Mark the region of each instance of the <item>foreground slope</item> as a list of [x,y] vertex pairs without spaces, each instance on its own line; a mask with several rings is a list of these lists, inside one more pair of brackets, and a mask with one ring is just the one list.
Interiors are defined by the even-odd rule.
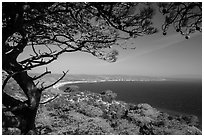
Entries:
[[[121,101],[117,101],[116,98],[117,94],[109,90],[103,92],[99,94],[88,91],[79,91],[76,86],[69,86],[63,91],[55,89],[51,89],[44,92],[42,97],[42,101],[48,98],[51,98],[57,94],[59,95],[56,99],[46,104],[42,104],[39,108],[38,113],[36,120],[36,125],[38,133],[44,135],[83,135],[87,134],[92,135],[99,135],[103,134],[108,135],[150,135],[163,135],[161,134],[170,135],[176,135],[180,134],[185,135],[192,135],[203,134],[198,128],[199,124],[198,118],[195,116],[186,116],[178,115],[176,116],[161,112],[156,109],[145,103],[139,104],[132,104]],[[14,97],[22,100],[26,100],[25,96],[15,82],[11,80],[7,85],[4,91]],[[20,130],[14,127],[8,127],[4,120],[6,118],[13,117],[12,113],[3,107],[3,129],[2,127],[3,134],[21,134]]]

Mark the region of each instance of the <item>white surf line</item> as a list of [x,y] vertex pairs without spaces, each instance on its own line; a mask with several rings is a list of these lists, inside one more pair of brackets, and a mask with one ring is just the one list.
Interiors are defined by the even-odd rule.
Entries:
[[[92,81],[69,81],[58,83],[54,85],[53,86],[54,89],[58,89],[59,91],[59,87],[60,87],[67,84],[83,83],[95,83],[99,82],[114,81],[121,81],[119,80],[94,80]],[[152,81],[150,80],[124,80],[127,81]],[[167,79],[161,79],[158,81],[164,81]]]
[[82,83],[90,83],[101,82],[103,81],[66,81],[68,82],[64,82],[58,83],[54,85],[53,84],[53,88],[57,89],[62,86],[68,84]]
[[53,88],[57,89],[62,86],[68,84],[82,83],[95,83],[100,82],[113,81],[119,81],[117,80],[93,80],[91,81],[69,81],[58,83],[54,85],[53,84]]

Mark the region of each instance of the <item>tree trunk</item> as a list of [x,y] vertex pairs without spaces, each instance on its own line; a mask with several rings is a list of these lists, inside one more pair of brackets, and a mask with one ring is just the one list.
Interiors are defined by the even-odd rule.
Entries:
[[2,63],[3,70],[4,70],[9,74],[15,74],[12,76],[14,79],[19,85],[23,91],[26,95],[28,99],[26,102],[22,102],[13,98],[8,95],[3,94],[3,103],[7,108],[11,109],[11,112],[17,117],[20,122],[19,128],[21,129],[22,133],[23,134],[27,134],[30,130],[34,130],[35,128],[35,120],[39,104],[41,95],[41,90],[37,88],[32,78],[28,75],[26,71],[22,71],[23,69],[21,65],[16,61],[16,59],[18,55],[12,54],[3,54],[2,61],[3,65]]
[[26,95],[27,95],[28,99],[28,106],[25,110],[24,114],[22,114],[23,118],[25,121],[26,123],[24,128],[23,126],[23,132],[26,133],[30,130],[33,130],[35,127],[35,120],[37,112],[37,111],[39,104],[41,95],[41,91],[39,91],[32,80],[28,75],[27,72],[24,72],[17,74],[13,77],[17,82],[23,90]]
[[41,95],[41,91],[35,86],[32,80],[28,75],[27,72],[23,72],[15,75],[13,77],[23,90],[27,96],[28,97],[28,101],[24,102],[21,102],[11,97],[4,95],[3,98],[3,103],[7,108],[11,108],[11,112],[17,117],[19,122],[20,122],[19,128],[20,128],[23,134],[27,134],[30,130],[35,130],[35,120],[39,104]]
[[26,95],[27,95],[28,99],[28,101],[24,102],[16,101],[18,100],[13,99],[7,95],[7,98],[4,94],[3,99],[3,103],[6,107],[10,107],[11,108],[11,112],[17,117],[19,122],[20,122],[19,128],[21,129],[22,133],[22,134],[26,134],[31,130],[35,131],[35,120],[39,104],[41,95],[41,91],[36,87],[32,80],[28,75],[27,72],[22,72],[13,76],[13,77],[23,90]]

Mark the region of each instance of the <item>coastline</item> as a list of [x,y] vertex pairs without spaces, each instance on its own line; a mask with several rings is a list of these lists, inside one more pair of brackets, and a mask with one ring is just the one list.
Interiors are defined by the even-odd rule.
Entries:
[[[93,80],[87,81],[83,80],[85,81],[81,80],[83,81],[69,81],[58,83],[52,87],[59,90],[60,90],[60,87],[63,87],[65,85],[69,85],[79,83],[95,83],[99,82],[98,83],[102,82],[117,81],[121,81],[119,80]],[[182,117],[182,115],[185,116],[185,115],[187,116],[191,115],[187,113],[183,113],[181,112],[168,109],[156,107],[156,109],[160,111],[161,112],[163,112],[173,116],[174,116],[178,115],[177,116],[181,115]],[[199,129],[202,130],[202,116],[200,117],[201,116],[196,116],[200,119],[199,120],[200,125],[199,123]],[[134,81],[136,81],[135,79]]]
[[125,81],[130,81],[134,82],[137,81],[141,82],[156,81],[166,81],[166,79],[152,80],[119,80],[121,79],[117,80],[118,79],[114,80],[94,80],[86,81],[86,80],[72,81],[61,82],[54,85],[53,84],[53,88],[57,88],[57,89],[62,86],[68,84],[84,83],[90,83],[105,82],[111,82],[115,81],[118,82],[116,81],[120,82]]
[[102,82],[104,81],[68,81],[66,82],[61,82],[54,85],[53,84],[53,88],[56,88],[57,89],[62,86],[69,84],[82,83],[91,83]]

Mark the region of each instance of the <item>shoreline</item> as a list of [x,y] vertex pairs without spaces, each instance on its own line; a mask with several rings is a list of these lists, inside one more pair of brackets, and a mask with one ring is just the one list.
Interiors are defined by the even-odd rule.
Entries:
[[113,81],[118,82],[143,82],[158,81],[166,81],[166,79],[162,79],[160,80],[95,80],[87,81],[83,80],[75,81],[71,81],[61,82],[54,85],[53,84],[53,88],[58,88],[64,85],[69,84],[84,83],[92,83],[107,82],[115,82]]
[[[67,85],[67,84],[76,84],[76,83],[96,83],[96,82],[100,82],[100,81],[67,81],[67,82],[61,82],[61,83],[57,83],[57,84],[53,85],[53,88],[55,88],[58,89],[60,87],[64,85]],[[102,81],[101,81],[102,82]]]
[[[60,90],[59,88],[64,86],[65,85],[69,85],[79,83],[94,83],[107,82],[112,81],[121,82],[123,81],[115,80],[101,80],[99,81],[96,80],[92,81],[69,81],[58,83],[52,87],[55,89]],[[168,109],[156,107],[153,108],[156,108],[158,111],[166,113],[173,116],[180,115],[192,115],[190,114],[181,112]],[[194,115],[198,117],[199,121],[199,128],[202,132],[202,115],[201,117],[196,115]],[[141,82],[140,80],[139,82]]]

